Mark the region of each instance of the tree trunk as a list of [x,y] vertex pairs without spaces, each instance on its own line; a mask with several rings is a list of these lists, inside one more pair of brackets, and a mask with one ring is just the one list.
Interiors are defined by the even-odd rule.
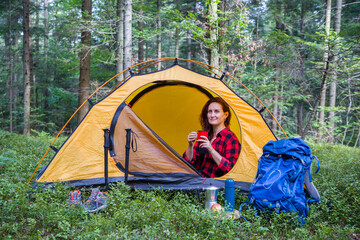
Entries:
[[[328,38],[330,29],[331,17],[331,0],[327,0],[326,16],[325,25],[325,36],[326,34],[325,41],[325,51],[323,57],[324,64],[323,71],[323,76],[329,72],[325,70],[328,65],[329,57],[329,45],[328,47],[329,42]],[[327,77],[326,76],[322,78],[326,80],[325,81],[320,91],[320,98],[319,105],[320,109],[319,114],[319,122],[320,126],[318,132],[318,141],[322,141],[324,133],[325,112],[324,107],[325,109],[326,99],[326,81]]]
[[[140,8],[139,15],[140,15],[138,23],[138,27],[140,32],[139,34],[138,45],[138,62],[143,62],[144,60],[144,42],[143,33],[144,25],[143,18],[144,12],[142,8]],[[145,1],[141,0],[141,5],[145,4],[144,3],[144,2]]]
[[[48,74],[49,76],[48,65],[48,51],[49,29],[48,4],[48,0],[44,0],[44,30],[45,34],[44,39],[44,85],[44,111],[45,113],[48,111],[49,107],[48,99],[49,97],[49,92],[48,88],[49,86],[49,79]],[[48,114],[45,114],[45,118],[45,121],[48,122]],[[45,128],[47,131],[47,124]]]
[[[10,1],[9,3],[9,8],[8,12],[7,21],[8,30],[5,34],[4,38],[6,54],[6,65],[7,63],[6,69],[8,73],[7,78],[8,76],[8,79],[6,83],[6,94],[9,100],[9,131],[13,133],[13,103],[12,105],[13,97],[13,80],[12,78],[13,74],[12,53],[12,40],[11,42],[12,34],[12,6]],[[3,127],[5,128],[5,122]]]
[[124,3],[125,10],[124,15],[124,69],[126,69],[131,67],[132,53],[132,0],[125,0]]
[[[279,110],[278,103],[279,99],[278,90],[279,74],[279,70],[276,70],[276,76],[275,74],[274,84],[275,88],[274,91],[275,93],[273,97],[273,104],[274,102],[273,111],[273,115],[275,119],[278,119],[278,114]],[[273,118],[272,122],[272,126],[271,126],[273,130],[276,130],[278,125],[277,124],[275,120]]]
[[[297,104],[297,134],[301,136],[303,135],[303,109],[304,111],[303,104],[303,100],[299,100],[301,101]],[[305,19],[306,5],[306,1],[302,1],[301,4],[301,19],[300,24],[300,37],[303,41],[305,38],[305,28],[306,24]],[[300,75],[301,83],[305,82],[304,63],[304,57],[305,51],[303,46],[299,51],[300,55]]]
[[[78,122],[79,124],[89,110],[89,105],[87,101],[90,93],[90,82],[91,48],[91,31],[87,29],[83,29],[81,32],[81,45],[82,43],[80,54],[80,66],[79,89],[79,93],[78,104],[79,106],[86,102],[83,106],[78,113]],[[92,0],[82,0],[82,17],[83,21],[88,21],[91,19],[92,9]]]
[[280,90],[280,103],[278,116],[278,120],[280,127],[282,124],[283,111],[284,101],[284,85],[285,84],[281,83]]
[[[161,16],[161,1],[159,0],[157,2],[157,58],[159,58],[159,60],[162,56],[162,51],[161,53],[162,45],[162,39],[161,32],[162,34],[161,27],[162,29]],[[157,66],[158,70],[162,69],[161,68],[161,63],[158,63]]]
[[348,94],[348,98],[349,100],[348,105],[346,109],[345,121],[345,125],[346,127],[343,133],[343,137],[341,143],[343,145],[346,138],[347,133],[349,124],[349,118],[352,108],[352,99],[351,88],[351,84],[350,80],[348,80],[348,84],[347,88]]
[[[334,143],[334,138],[335,138],[334,134],[335,124],[335,112],[336,102],[337,82],[337,73],[338,55],[338,51],[334,51],[337,53],[334,56],[333,60],[333,64],[334,68],[333,67],[332,81],[330,85],[330,94],[329,105],[330,109],[329,114],[330,128],[329,133],[330,131],[329,141],[330,143]],[[335,32],[340,33],[341,23],[341,22],[342,0],[337,0],[336,3],[335,25],[334,28]],[[337,44],[335,44],[335,49],[337,46]]]
[[[18,65],[19,59],[17,54],[16,53],[12,53],[13,57],[13,62],[12,81],[13,85],[12,89],[12,93],[13,101],[12,100],[13,105],[12,109],[15,110],[17,109],[17,105],[18,89],[18,74],[15,70],[14,68]],[[13,43],[14,49],[17,49],[18,47],[18,39],[21,37],[17,34],[12,37],[14,38]],[[13,116],[13,125],[12,123],[13,130],[16,130],[17,126],[17,116],[15,113]]]
[[[39,56],[40,48],[40,39],[38,34],[36,35],[35,36],[35,49],[34,62],[33,81],[34,81],[32,84],[34,89],[35,101],[35,108],[36,114],[39,114],[39,88],[38,84],[39,76],[39,72],[40,54]],[[39,28],[39,21],[40,19],[39,12],[37,9],[36,13],[35,22],[35,28]],[[38,0],[35,0],[35,5],[38,5]]]
[[8,73],[7,76],[8,79],[6,83],[6,90],[7,94],[6,94],[9,100],[9,131],[13,133],[13,118],[12,120],[13,114],[13,103],[12,105],[13,97],[13,81],[12,77],[13,73],[12,54],[11,37],[11,16],[10,18],[9,16],[10,20],[8,24],[9,28],[9,32],[5,34],[5,41],[6,57],[6,62],[7,64],[6,69]]
[[180,28],[178,27],[176,27],[175,32],[175,57],[178,58],[179,56],[179,49],[180,33]]
[[219,68],[225,68],[225,63],[224,58],[226,49],[225,42],[223,38],[223,34],[220,34],[220,33],[224,33],[226,32],[225,25],[225,21],[224,19],[226,18],[225,14],[226,12],[226,8],[227,4],[229,4],[227,0],[222,0],[220,3],[220,19],[223,19],[220,21],[219,22],[219,30],[220,32],[218,35],[218,46],[219,64]]
[[[9,57],[9,64],[10,62],[9,71],[9,104],[9,131],[12,132],[13,132],[13,98],[14,100],[13,91],[13,83],[14,85],[13,78],[13,64],[11,64],[12,59],[10,54]],[[11,50],[10,53],[11,55]]]
[[357,137],[355,141],[354,147],[359,147],[360,149],[360,128],[359,126],[358,133]]
[[[301,136],[302,139],[306,139],[305,138],[309,130],[313,120],[318,108],[320,100],[321,95],[318,95],[315,102],[314,106],[309,119]],[[326,82],[327,73],[329,68],[329,63],[328,60],[325,64],[324,75],[323,73],[322,80],[320,85],[320,89],[322,89],[324,86]]]
[[[191,60],[192,58],[192,46],[191,31],[189,31],[191,30],[187,31],[187,44],[188,48],[187,55],[187,59]],[[187,66],[190,70],[191,68],[191,62],[189,61],[187,61]]]
[[208,17],[209,25],[209,33],[210,43],[209,50],[210,48],[209,64],[214,67],[219,68],[219,60],[218,39],[218,24],[217,26],[218,16],[217,12],[218,10],[218,1],[216,0],[210,0],[209,3],[209,7],[208,11],[209,13]]
[[[150,46],[151,46],[150,42],[148,41],[144,41],[144,57],[145,59],[149,59],[149,57],[147,53],[147,50],[151,48]],[[151,68],[147,68],[143,70],[145,70],[145,72],[151,72]]]
[[30,10],[31,0],[23,0],[23,63],[24,85],[24,123],[23,134],[30,135],[30,109],[31,83],[33,80],[33,62],[32,37],[30,31],[30,25],[31,21]]
[[301,103],[298,103],[297,108],[297,134],[301,136],[303,131],[303,102],[299,102]]
[[[117,40],[116,47],[116,73],[121,73],[124,69],[124,8],[123,10],[124,6],[123,0],[117,0],[116,11],[117,15],[116,34],[117,32],[116,42]],[[116,78],[117,82],[121,82],[124,78],[123,74],[121,74]]]
[[[274,84],[275,87],[274,91],[275,93],[273,99],[274,104],[273,111],[273,115],[275,119],[279,120],[279,104],[278,106],[279,100],[279,95],[278,88],[280,84],[280,80],[281,72],[280,67],[282,66],[274,66],[275,75]],[[285,28],[283,22],[282,24],[282,20],[281,16],[283,13],[283,7],[280,1],[278,1],[277,4],[278,11],[278,15],[276,17],[275,15],[276,25],[276,29],[280,31],[284,31]],[[273,118],[272,123],[272,129],[275,130],[276,130],[278,126],[275,120]]]
[[276,25],[276,29],[280,31],[285,31],[285,26],[283,18],[284,7],[283,6],[282,1],[276,1],[277,14],[275,16]]

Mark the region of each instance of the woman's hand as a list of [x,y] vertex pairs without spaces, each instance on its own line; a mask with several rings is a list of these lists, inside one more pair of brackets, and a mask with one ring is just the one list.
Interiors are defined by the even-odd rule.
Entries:
[[203,136],[200,137],[202,138],[196,141],[201,142],[200,147],[201,148],[206,148],[211,155],[214,161],[217,165],[219,165],[222,159],[222,156],[212,147],[211,143],[207,137]]
[[200,148],[206,148],[210,153],[214,150],[212,146],[210,141],[209,140],[206,136],[201,136],[199,140],[197,141],[201,143],[200,146]]
[[188,135],[187,139],[189,144],[192,145],[193,145],[197,138],[197,132],[192,132]]
[[191,161],[193,158],[193,147],[195,140],[196,142],[197,136],[197,132],[191,132],[187,137],[188,142],[188,146],[186,150],[185,154],[188,159],[188,161]]

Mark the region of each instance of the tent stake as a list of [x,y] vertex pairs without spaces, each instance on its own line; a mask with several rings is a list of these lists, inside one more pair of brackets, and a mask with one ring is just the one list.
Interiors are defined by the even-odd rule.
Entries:
[[109,129],[105,128],[107,129],[103,129],[104,133],[104,171],[105,185],[105,189],[108,190],[108,160],[109,142]]

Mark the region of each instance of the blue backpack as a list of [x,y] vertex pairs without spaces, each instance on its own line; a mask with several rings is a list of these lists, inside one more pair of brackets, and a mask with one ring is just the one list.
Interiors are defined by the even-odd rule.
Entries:
[[[254,206],[258,211],[294,212],[298,212],[301,222],[305,223],[309,208],[307,203],[316,201],[319,202],[320,198],[319,194],[311,180],[310,168],[312,160],[317,157],[312,156],[310,148],[306,142],[298,138],[292,138],[276,141],[269,141],[263,148],[263,154],[259,160],[257,174],[250,188],[247,204]],[[310,198],[305,197],[307,192]],[[320,167],[318,160],[318,167],[318,171]],[[242,205],[239,211],[241,212]],[[306,188],[304,190],[304,184]]]

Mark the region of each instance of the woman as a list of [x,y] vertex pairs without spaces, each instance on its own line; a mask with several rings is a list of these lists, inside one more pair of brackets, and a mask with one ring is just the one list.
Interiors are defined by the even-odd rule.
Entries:
[[192,132],[187,136],[188,146],[184,154],[184,158],[194,166],[199,171],[202,176],[212,178],[222,176],[231,170],[235,164],[240,152],[241,146],[235,134],[229,129],[229,125],[231,117],[231,112],[228,105],[221,98],[217,97],[209,100],[204,106],[200,117],[200,121],[204,131],[208,131],[208,137],[204,136],[197,140],[197,132]]

